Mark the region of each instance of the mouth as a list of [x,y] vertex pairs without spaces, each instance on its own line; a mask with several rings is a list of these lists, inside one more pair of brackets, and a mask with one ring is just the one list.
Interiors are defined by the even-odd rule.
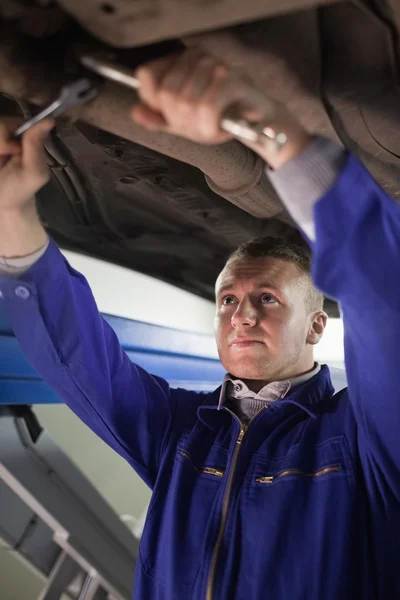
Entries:
[[234,348],[245,348],[255,346],[259,346],[264,345],[264,343],[258,340],[253,339],[237,338],[238,339],[234,339],[231,343],[230,346]]

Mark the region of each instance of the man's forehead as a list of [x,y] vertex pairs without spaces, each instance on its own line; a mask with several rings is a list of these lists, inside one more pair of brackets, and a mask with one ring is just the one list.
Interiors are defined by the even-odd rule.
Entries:
[[232,286],[238,283],[245,282],[250,282],[256,285],[263,285],[267,284],[273,287],[279,287],[286,283],[289,275],[296,275],[296,266],[293,264],[278,258],[266,257],[259,257],[255,258],[238,259],[226,264],[216,281],[216,291],[228,286]]

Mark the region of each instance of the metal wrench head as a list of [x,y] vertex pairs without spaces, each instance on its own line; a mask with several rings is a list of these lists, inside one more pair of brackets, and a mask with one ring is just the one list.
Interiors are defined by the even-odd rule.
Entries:
[[16,129],[13,136],[17,138],[39,122],[49,117],[55,118],[74,107],[88,102],[95,98],[98,92],[92,83],[89,78],[81,78],[71,83],[63,86],[57,98],[51,103]]
[[58,107],[55,108],[51,116],[55,117],[78,105],[86,103],[97,97],[98,91],[93,84],[88,78],[81,78],[71,83],[63,86],[57,99]]

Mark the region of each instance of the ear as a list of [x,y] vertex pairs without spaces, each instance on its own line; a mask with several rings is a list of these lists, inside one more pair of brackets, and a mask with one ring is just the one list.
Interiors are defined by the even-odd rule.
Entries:
[[328,317],[326,313],[322,311],[311,314],[311,321],[307,336],[307,344],[314,345],[318,344],[324,332],[327,322]]

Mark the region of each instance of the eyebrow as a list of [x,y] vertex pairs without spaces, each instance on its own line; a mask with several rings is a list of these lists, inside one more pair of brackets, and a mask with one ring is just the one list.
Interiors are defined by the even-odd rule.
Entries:
[[[262,289],[267,288],[272,290],[278,293],[281,293],[281,291],[277,286],[270,282],[261,282],[257,285],[256,289]],[[235,282],[231,281],[233,282],[227,283],[217,290],[216,293],[217,296],[221,295],[224,292],[233,288],[235,284]]]

